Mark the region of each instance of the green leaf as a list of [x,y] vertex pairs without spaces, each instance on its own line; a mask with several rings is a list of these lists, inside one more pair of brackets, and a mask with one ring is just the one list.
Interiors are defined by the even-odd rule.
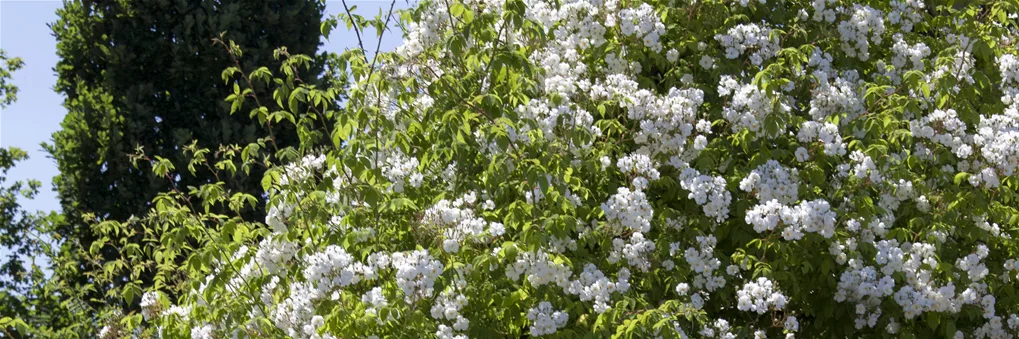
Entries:
[[389,209],[394,211],[413,210],[417,210],[418,208],[416,204],[411,200],[407,198],[401,197],[390,200],[389,205]]
[[964,182],[968,181],[968,179],[971,175],[971,174],[964,172],[959,172],[954,176],[954,180],[953,181],[955,185],[959,185]]
[[926,323],[931,330],[935,329],[938,327],[940,320],[940,313],[936,312],[927,312],[926,319]]
[[450,8],[450,13],[455,17],[461,17],[463,14],[465,10],[464,5],[460,2],[455,2]]
[[949,320],[945,322],[945,338],[954,337],[955,333],[957,332],[957,328],[954,320]]

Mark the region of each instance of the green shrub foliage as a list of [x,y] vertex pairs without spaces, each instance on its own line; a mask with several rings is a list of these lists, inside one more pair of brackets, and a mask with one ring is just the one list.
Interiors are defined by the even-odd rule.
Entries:
[[[309,58],[280,54],[281,68],[229,69],[224,78],[237,87],[228,100],[239,114],[302,127],[306,120],[324,121],[328,129],[301,132],[309,138],[328,136],[332,147],[280,147],[261,183],[270,191],[264,223],[245,222],[241,215],[263,198],[232,192],[219,182],[178,188],[158,196],[150,213],[136,221],[99,223],[95,229],[110,235],[141,227],[145,242],[123,245],[97,241],[90,249],[117,247],[122,255],[113,269],[153,272],[157,277],[154,289],[126,286],[119,295],[141,303],[138,312],[106,313],[99,336],[356,338],[577,337],[901,337],[1012,338],[1019,328],[1018,245],[1019,81],[1015,0],[957,5],[936,1],[809,1],[452,0],[420,2],[410,10],[363,19],[352,8],[324,25],[355,30],[362,43],[339,57],[352,80],[348,88],[317,87],[297,82]],[[394,52],[375,54],[377,43],[364,29],[402,26],[404,41]],[[215,156],[201,148],[189,150],[197,167],[234,159],[253,163],[244,145]],[[264,83],[281,108],[245,109]],[[159,177],[185,168],[141,153]],[[342,93],[349,96],[341,110],[331,100]]]

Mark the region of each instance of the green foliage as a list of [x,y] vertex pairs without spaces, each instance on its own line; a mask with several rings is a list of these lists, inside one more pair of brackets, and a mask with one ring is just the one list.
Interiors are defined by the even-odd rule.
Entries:
[[20,69],[24,66],[24,62],[19,57],[9,57],[4,50],[0,49],[0,108],[6,107],[12,103],[17,99],[18,88],[13,84],[8,82],[12,77],[12,73]]
[[28,281],[28,273],[24,268],[29,266],[24,261],[25,257],[36,253],[39,246],[39,234],[32,234],[39,231],[35,224],[40,222],[41,216],[30,213],[22,208],[19,199],[33,199],[41,184],[37,180],[19,181],[7,184],[7,173],[18,162],[26,160],[29,156],[19,148],[0,148],[0,245],[10,250],[11,254],[0,267],[0,273],[4,278],[0,283],[0,289],[8,290],[12,292],[18,291],[20,286]]
[[[814,1],[727,2],[705,0],[687,3],[654,0],[642,2],[425,1],[399,15],[399,26],[408,28],[404,44],[395,53],[379,53],[363,28],[391,27],[392,11],[367,19],[344,3],[344,13],[323,23],[324,30],[344,26],[357,34],[359,45],[332,59],[354,83],[347,88],[311,85],[298,80],[315,66],[308,57],[279,48],[274,67],[228,65],[218,72],[228,86],[223,104],[266,127],[292,126],[300,142],[286,147],[265,140],[208,147],[196,142],[181,148],[183,159],[139,148],[132,157],[170,186],[154,197],[147,214],[91,223],[97,240],[83,246],[97,265],[84,271],[97,285],[117,283],[103,294],[99,336],[236,337],[354,338],[367,337],[646,337],[731,336],[872,337],[939,337],[1014,334],[1019,324],[1006,323],[1019,311],[1017,173],[1019,154],[983,142],[1018,140],[1019,59],[1015,59],[1016,1],[915,7],[909,26],[883,17],[896,9],[887,1],[831,1],[833,20],[813,19]],[[258,164],[267,166],[259,182],[268,198],[229,189],[232,178]],[[176,177],[213,167],[217,180],[183,185]],[[758,40],[738,49],[723,38],[739,27]],[[766,284],[768,302],[747,303],[740,294]],[[247,50],[228,39],[218,41],[232,57],[247,55]],[[244,217],[249,205],[266,211],[265,224]],[[117,303],[139,301],[143,306],[114,313]],[[816,125],[830,129],[826,138],[804,132]],[[623,25],[620,13],[637,16],[642,25]],[[860,29],[867,52],[846,35]],[[926,136],[924,123],[938,134],[960,133],[959,138]],[[781,184],[755,182],[763,176],[781,177]],[[880,16],[881,29],[863,17]],[[565,13],[578,16],[542,21]]]
[[[0,245],[8,254],[0,264],[0,334],[3,338],[24,338],[32,335],[46,337],[66,337],[72,334],[82,312],[74,313],[68,311],[67,304],[61,302],[60,294],[72,290],[46,274],[47,267],[42,263],[54,254],[48,235],[63,222],[62,216],[53,212],[48,213],[27,211],[20,205],[26,199],[33,199],[38,193],[40,182],[32,180],[8,182],[8,173],[17,163],[28,159],[27,153],[15,147],[0,148]],[[13,72],[22,66],[23,62],[17,58],[10,59],[0,50],[0,57],[6,65],[0,71],[0,109],[16,100],[17,87],[9,81]]]
[[[185,188],[223,180],[222,193],[262,196],[260,181],[265,167],[254,161],[222,178],[225,168],[239,166],[241,162],[193,165],[182,152],[193,148],[235,144],[259,143],[263,147],[246,155],[256,161],[271,156],[270,150],[300,143],[298,127],[292,125],[260,124],[243,114],[233,114],[237,109],[246,113],[260,101],[271,107],[271,96],[246,95],[233,106],[222,99],[248,78],[236,75],[223,78],[219,76],[225,67],[253,68],[257,65],[281,66],[273,54],[279,45],[301,55],[315,55],[320,44],[319,26],[325,3],[318,0],[284,1],[177,1],[155,0],[129,1],[68,1],[57,11],[58,19],[51,27],[58,43],[57,91],[66,97],[64,107],[69,111],[47,150],[54,156],[61,174],[54,181],[67,222],[53,231],[61,248],[55,273],[93,306],[107,304],[106,285],[94,283],[88,272],[105,269],[118,254],[113,247],[100,248],[95,259],[86,255],[91,244],[100,238],[89,224],[103,220],[124,220],[144,214],[156,205],[149,202],[176,185]],[[114,287],[136,282],[138,286],[152,286],[155,275],[152,269],[140,269],[138,274],[112,279]],[[322,81],[324,55],[315,60],[306,61],[312,70],[293,81],[311,85]],[[139,234],[123,233],[108,239],[119,245],[142,245]],[[232,55],[218,39],[230,39],[244,48],[244,55]],[[263,217],[260,199],[257,206],[246,208],[243,217],[251,221]],[[141,148],[154,159],[152,163],[136,163],[129,157]],[[137,304],[136,298],[122,304],[129,310]],[[254,84],[263,90],[268,84]]]

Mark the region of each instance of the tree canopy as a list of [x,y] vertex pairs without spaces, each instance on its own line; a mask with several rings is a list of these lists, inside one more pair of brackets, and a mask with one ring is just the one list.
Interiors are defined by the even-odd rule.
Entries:
[[[188,166],[183,153],[190,146],[210,147],[219,152],[218,145],[249,144],[272,138],[269,142],[287,146],[299,142],[293,125],[264,126],[244,114],[230,115],[231,105],[222,99],[235,89],[219,77],[226,66],[250,67],[274,64],[273,53],[279,46],[286,46],[290,52],[308,55],[317,54],[324,3],[317,0],[285,1],[168,1],[162,0],[112,1],[67,1],[57,13],[59,18],[51,27],[58,43],[57,90],[66,97],[64,106],[69,111],[48,150],[56,160],[61,174],[54,181],[67,222],[56,233],[63,237],[58,273],[80,288],[92,292],[86,300],[108,302],[103,286],[92,284],[87,271],[102,269],[102,263],[116,256],[114,249],[104,249],[101,261],[90,261],[81,254],[99,237],[88,224],[98,220],[124,220],[147,213],[159,191],[223,181],[224,190],[262,196],[260,181],[265,167],[253,166],[226,178],[217,177],[215,168],[199,168],[189,175],[175,176],[170,180],[134,166],[130,155],[140,148],[152,156],[161,157],[182,168]],[[215,39],[230,39],[244,48],[244,54],[233,59]],[[304,81],[314,85],[322,68],[316,62]],[[150,286],[152,276],[141,276],[138,281],[117,280],[113,284],[135,283]],[[247,210],[246,218],[259,219],[264,215],[261,208]],[[114,237],[132,243],[140,239],[120,235]],[[271,97],[262,97],[263,102],[272,102]]]

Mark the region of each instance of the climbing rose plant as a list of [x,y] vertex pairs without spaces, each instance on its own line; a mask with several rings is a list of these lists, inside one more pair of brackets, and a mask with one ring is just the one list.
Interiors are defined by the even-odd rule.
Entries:
[[[266,124],[295,124],[302,133],[303,147],[274,150],[270,139],[217,151],[188,149],[195,163],[231,173],[259,163],[271,167],[265,177],[269,206],[264,224],[208,211],[221,204],[237,211],[263,198],[230,193],[215,184],[172,191],[157,199],[152,214],[126,223],[106,221],[97,228],[122,233],[127,225],[145,225],[143,245],[92,244],[121,247],[127,263],[148,263],[157,283],[149,291],[130,285],[116,295],[141,302],[137,311],[105,313],[99,336],[358,338],[417,337],[456,338],[479,337],[899,337],[1013,338],[1019,331],[1019,199],[1019,65],[1015,0],[952,7],[951,1],[815,1],[445,0],[420,2],[411,9],[366,20],[348,9],[324,26],[355,29],[361,44],[338,57],[350,86],[319,88],[301,83],[299,75],[309,58],[278,53],[286,61],[280,71],[227,69],[223,80],[235,84],[234,107],[260,89],[274,91],[277,107],[244,112]],[[404,41],[393,53],[379,53],[365,27],[402,29]],[[172,165],[141,155],[158,174],[172,179]]]

